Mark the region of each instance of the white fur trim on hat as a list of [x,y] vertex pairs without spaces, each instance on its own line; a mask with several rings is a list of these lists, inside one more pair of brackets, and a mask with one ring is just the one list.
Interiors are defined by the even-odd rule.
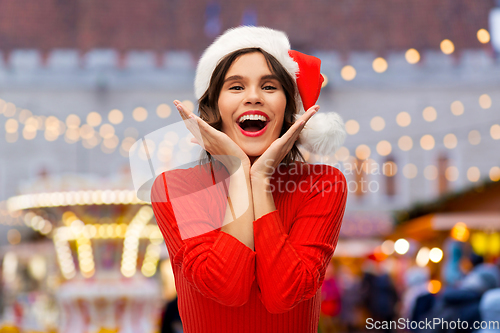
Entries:
[[340,115],[334,112],[324,113],[318,112],[309,119],[299,136],[299,143],[308,151],[315,154],[327,156],[332,155],[343,145],[346,135],[344,123]]
[[[284,32],[264,27],[242,26],[229,29],[220,36],[206,49],[198,62],[194,85],[196,99],[200,98],[207,90],[214,70],[220,61],[227,55],[235,51],[245,48],[258,47],[274,56],[288,72],[296,82],[299,66],[289,54],[290,44],[287,36]],[[311,153],[323,155],[333,155],[338,148],[343,144],[346,135],[342,118],[336,113],[318,113],[309,120],[299,136],[299,143]],[[297,91],[296,98],[299,111],[304,112],[300,96]]]
[[235,51],[246,48],[258,47],[274,56],[284,67],[295,80],[299,68],[297,63],[292,59],[288,53],[290,49],[290,43],[285,33],[265,27],[259,27],[243,26],[229,29],[215,40],[204,52],[198,63],[195,80],[195,95],[198,100],[203,95],[208,88],[212,74],[219,62],[227,55]]

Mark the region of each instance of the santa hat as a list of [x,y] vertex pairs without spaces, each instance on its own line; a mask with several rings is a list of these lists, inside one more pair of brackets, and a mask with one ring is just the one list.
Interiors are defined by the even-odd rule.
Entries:
[[[274,56],[288,72],[297,84],[298,92],[296,99],[299,110],[297,118],[317,102],[324,78],[320,72],[320,59],[290,49],[290,43],[285,33],[265,27],[242,26],[230,29],[216,39],[204,52],[198,63],[194,85],[196,98],[199,99],[207,90],[214,70],[219,62],[227,55],[240,49],[249,48],[259,48]],[[343,120],[338,114],[333,112],[327,113],[317,112],[306,124],[299,137],[299,143],[307,150],[312,153],[322,155],[333,155],[338,148],[343,144],[346,135]]]

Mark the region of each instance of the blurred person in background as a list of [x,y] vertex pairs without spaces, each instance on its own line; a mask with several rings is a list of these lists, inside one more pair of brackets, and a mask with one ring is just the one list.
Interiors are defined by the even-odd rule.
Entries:
[[486,322],[488,326],[483,329],[478,330],[477,333],[500,333],[500,288],[495,288],[485,292],[482,297],[480,303],[479,307],[482,323],[483,326]]
[[325,273],[325,278],[321,290],[322,300],[321,304],[320,327],[320,332],[325,333],[336,332],[339,325],[339,315],[341,311],[341,295],[335,275],[335,269],[332,262],[330,262]]
[[182,322],[179,314],[178,307],[178,302],[177,304],[178,297],[176,296],[173,300],[167,303],[164,309],[163,314],[161,325],[161,333],[182,333],[183,331],[182,326]]
[[460,264],[463,256],[464,248],[464,243],[450,238],[445,241],[444,247],[447,249],[443,252],[447,255],[442,265],[444,281],[447,286],[456,286],[463,278],[465,273],[464,273]]
[[341,300],[341,311],[340,315],[341,323],[345,332],[354,332],[358,326],[363,326],[360,310],[359,308],[361,299],[360,288],[361,283],[359,277],[355,275],[349,267],[344,266],[340,266],[339,273],[339,281]]
[[[387,271],[380,264],[373,255],[370,255],[363,265],[363,276],[361,286],[363,302],[369,314],[369,318],[371,318],[375,321],[390,321],[395,320],[396,312],[396,308],[399,298],[397,291],[391,278]],[[390,328],[381,330],[383,332],[393,332],[393,329]]]
[[500,287],[500,271],[497,265],[491,264],[481,264],[477,266],[459,282],[457,286],[448,286],[439,294],[435,305],[426,318],[430,320],[437,318],[450,322],[466,321],[469,324],[467,330],[463,327],[454,329],[444,326],[438,326],[433,330],[423,330],[423,332],[444,332],[448,333],[455,332],[472,332],[474,321],[481,321],[480,306],[480,302],[483,295],[488,290]]
[[405,273],[405,279],[406,289],[402,295],[401,304],[401,309],[400,314],[402,318],[406,318],[414,321],[414,311],[416,310],[416,306],[417,300],[420,296],[429,294],[428,285],[430,277],[430,273],[428,267],[421,267],[415,266],[408,269]]

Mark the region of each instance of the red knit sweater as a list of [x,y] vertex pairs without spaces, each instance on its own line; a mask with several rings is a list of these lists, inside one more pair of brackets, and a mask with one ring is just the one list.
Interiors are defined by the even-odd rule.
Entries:
[[[158,225],[165,239],[172,264],[178,298],[179,311],[185,333],[237,332],[274,333],[284,332],[317,333],[321,298],[320,290],[326,269],[336,246],[345,209],[348,190],[345,178],[341,171],[331,166],[298,163],[287,168],[282,164],[273,175],[271,182],[276,209],[253,222],[255,252],[231,235],[220,230],[225,213],[225,206],[218,204],[227,201],[226,188],[216,181],[228,176],[224,168],[211,173],[209,168],[198,166],[190,169],[169,171],[156,178],[151,193],[153,208]],[[183,224],[180,231],[178,222],[181,218]]]

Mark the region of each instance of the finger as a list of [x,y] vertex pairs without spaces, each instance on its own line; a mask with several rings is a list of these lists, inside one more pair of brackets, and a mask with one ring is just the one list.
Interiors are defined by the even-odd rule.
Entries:
[[285,141],[291,140],[294,142],[302,130],[304,128],[307,121],[303,119],[302,120],[303,116],[302,116],[293,124],[292,125],[282,137]]
[[196,143],[201,145],[200,142],[204,142],[207,141],[203,139],[203,135],[200,130],[197,119],[193,118],[189,118],[184,121],[188,129],[195,138],[197,141]]
[[292,125],[284,136],[289,132],[291,132],[290,137],[291,135],[291,139],[294,136],[298,136],[302,130],[305,126],[308,120],[318,111],[320,107],[317,105],[315,105],[310,108],[301,117],[297,119],[295,123]]
[[320,107],[317,105],[315,105],[310,108],[298,119],[297,118],[297,122],[304,121],[307,123],[308,120],[318,111]]
[[187,119],[187,116],[185,114],[179,101],[176,100],[173,102],[176,107],[176,108],[178,111],[182,119],[185,120]]
[[184,119],[188,119],[193,113],[183,105],[182,104],[182,103],[176,100],[175,99],[174,103],[176,106],[176,107],[180,113],[182,118]]
[[198,144],[199,146],[199,142],[194,138],[191,138],[190,141],[191,143]]
[[199,117],[193,114],[191,114],[189,118],[185,122],[188,128],[198,142],[199,145],[205,148],[211,147],[213,142],[218,142],[220,137],[221,133],[210,125],[205,121]]
[[[188,117],[183,111],[182,105],[176,100],[175,99],[174,103],[179,111],[180,114],[183,120],[186,127],[191,133],[193,136],[197,138],[198,142],[202,142],[202,140],[197,119],[194,115],[192,115]],[[200,117],[200,121],[203,122],[203,119],[202,121]]]

